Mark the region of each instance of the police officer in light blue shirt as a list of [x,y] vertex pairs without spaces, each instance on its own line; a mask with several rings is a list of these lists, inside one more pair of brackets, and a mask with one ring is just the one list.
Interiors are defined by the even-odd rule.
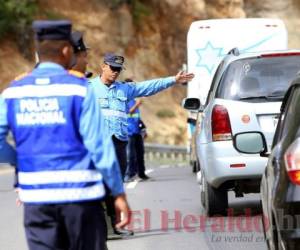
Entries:
[[82,73],[66,71],[70,66],[73,50],[71,42],[71,23],[67,21],[36,21],[33,25],[37,41],[37,46],[40,62],[33,71],[17,78],[2,92],[0,100],[0,143],[5,140],[7,133],[11,130],[16,144],[20,199],[24,204],[24,222],[27,241],[30,249],[75,249],[102,250],[106,249],[106,228],[101,201],[105,195],[104,183],[109,189],[114,199],[117,215],[123,214],[123,219],[117,223],[117,228],[122,227],[129,223],[129,208],[125,196],[119,167],[110,137],[106,137],[104,120],[93,92]]
[[101,67],[102,71],[102,75],[89,80],[94,90],[98,102],[104,116],[105,124],[108,130],[108,135],[112,137],[120,164],[122,176],[124,176],[126,169],[126,144],[128,140],[126,106],[127,102],[137,97],[150,96],[155,94],[177,83],[184,83],[191,80],[194,76],[192,73],[188,73],[180,72],[175,76],[163,78],[155,79],[137,83],[125,83],[117,81],[117,79],[120,73],[124,68],[124,57],[111,53],[107,53],[104,58],[104,61]]
[[[122,177],[124,179],[127,166],[126,148],[128,139],[126,105],[128,101],[137,97],[150,96],[155,94],[177,83],[177,84],[184,83],[191,80],[194,76],[192,73],[188,73],[180,72],[175,76],[163,78],[155,79],[137,83],[138,84],[130,83],[125,83],[117,81],[117,79],[124,67],[124,57],[113,53],[107,53],[104,57],[103,63],[101,66],[102,74],[90,80],[90,82],[93,88],[104,118],[105,125],[107,129],[107,136],[112,138],[121,170]],[[122,232],[119,230],[115,230],[115,233],[128,235],[128,232]]]

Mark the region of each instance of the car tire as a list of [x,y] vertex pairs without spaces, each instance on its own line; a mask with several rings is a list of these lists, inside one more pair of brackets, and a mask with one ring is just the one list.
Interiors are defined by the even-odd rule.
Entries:
[[217,215],[226,215],[227,210],[228,206],[228,194],[227,190],[223,190],[222,188],[216,188],[212,187],[205,179],[202,182],[203,187],[203,191],[201,199],[202,199],[204,210],[205,208],[206,215],[210,216]]
[[197,171],[197,162],[195,161],[193,161],[192,168],[193,173],[196,173]]
[[196,172],[200,171],[200,166],[198,161],[196,160],[197,161],[193,161],[193,173],[198,173]]

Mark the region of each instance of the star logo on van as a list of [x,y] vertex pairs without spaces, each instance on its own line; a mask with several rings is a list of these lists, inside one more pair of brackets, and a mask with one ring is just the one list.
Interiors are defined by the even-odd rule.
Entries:
[[223,52],[223,48],[214,47],[210,42],[207,42],[207,43],[204,48],[196,49],[196,52],[199,57],[199,59],[196,66],[199,67],[205,68],[209,73],[210,74],[212,74],[213,71],[217,65],[218,65],[224,54],[221,52]]

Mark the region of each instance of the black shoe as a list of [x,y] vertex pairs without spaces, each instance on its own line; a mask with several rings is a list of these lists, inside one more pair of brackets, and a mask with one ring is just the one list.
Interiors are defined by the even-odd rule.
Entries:
[[151,178],[145,174],[141,175],[139,175],[139,178],[143,180],[147,180]]
[[123,229],[114,229],[114,234],[124,237],[126,237],[133,236],[134,234],[134,232],[129,230]]
[[118,240],[124,238],[122,236],[113,232],[109,232],[107,236],[107,240]]

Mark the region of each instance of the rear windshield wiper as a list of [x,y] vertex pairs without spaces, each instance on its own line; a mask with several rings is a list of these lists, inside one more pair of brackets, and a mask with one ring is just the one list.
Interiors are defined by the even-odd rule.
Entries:
[[274,95],[268,95],[267,98],[274,99],[283,99],[284,97],[284,95],[280,94],[276,95],[272,94]]
[[261,99],[269,100],[272,99],[270,100],[275,99],[279,99],[279,100],[283,99],[284,96],[280,95],[281,96],[277,95],[271,95],[265,96],[266,95],[262,96],[255,96],[243,97],[238,100],[246,100]]
[[268,97],[266,96],[247,96],[249,97],[243,97],[238,99],[241,100],[245,100],[260,99],[268,99]]

